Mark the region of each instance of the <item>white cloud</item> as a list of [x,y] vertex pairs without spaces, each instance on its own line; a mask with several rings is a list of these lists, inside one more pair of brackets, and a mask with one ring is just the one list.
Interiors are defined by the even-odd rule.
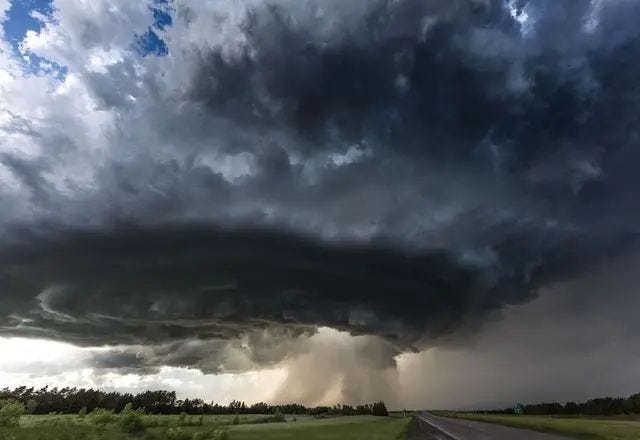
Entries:
[[149,9],[150,3],[145,1],[133,2],[121,0],[117,1],[96,0],[92,1],[56,0],[54,4],[55,11],[51,20],[47,21],[40,32],[29,31],[23,43],[24,49],[64,66],[68,66],[73,71],[83,71],[91,60],[97,57],[104,59],[120,59],[132,44],[135,35],[144,33],[154,20]]
[[0,387],[35,386],[63,387],[67,386],[99,388],[105,390],[116,390],[135,393],[151,389],[175,390],[180,398],[199,398],[225,404],[235,399],[251,402],[271,400],[286,376],[286,369],[281,367],[238,374],[206,374],[194,369],[171,367],[162,367],[158,373],[146,375],[124,374],[91,368],[90,361],[92,353],[106,350],[106,348],[82,348],[59,342],[33,339],[0,337]]
[[[9,9],[11,5],[9,0],[0,0],[0,23],[4,22],[6,18],[6,13]],[[2,31],[0,30],[0,32],[4,32]]]

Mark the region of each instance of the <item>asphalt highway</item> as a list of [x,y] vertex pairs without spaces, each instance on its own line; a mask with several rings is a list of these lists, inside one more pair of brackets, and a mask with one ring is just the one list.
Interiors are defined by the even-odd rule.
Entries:
[[426,440],[571,440],[566,437],[526,430],[513,428],[495,424],[441,417],[426,412],[422,412],[417,415],[418,422],[424,434],[423,438]]

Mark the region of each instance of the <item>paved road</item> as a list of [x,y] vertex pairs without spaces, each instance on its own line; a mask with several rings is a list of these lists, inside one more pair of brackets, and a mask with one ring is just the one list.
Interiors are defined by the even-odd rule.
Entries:
[[428,438],[452,440],[570,440],[566,437],[513,428],[494,424],[435,416],[427,412],[423,412],[418,415],[419,423],[429,429],[436,428],[444,434],[444,437],[431,434]]

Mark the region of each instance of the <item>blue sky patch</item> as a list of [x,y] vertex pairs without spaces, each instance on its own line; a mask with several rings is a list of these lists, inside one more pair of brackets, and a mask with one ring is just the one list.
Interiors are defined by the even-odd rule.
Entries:
[[43,26],[42,22],[33,16],[35,12],[39,13],[50,18],[54,11],[52,0],[12,0],[10,9],[7,12],[5,21],[2,24],[4,32],[5,38],[12,46],[15,54],[22,62],[22,66],[26,72],[38,74],[41,73],[49,74],[54,73],[61,81],[66,76],[67,68],[30,52],[25,54],[21,54],[19,46],[25,37],[28,31],[40,32]]
[[149,27],[145,33],[141,35],[136,35],[136,42],[135,47],[143,57],[150,54],[160,56],[164,56],[168,54],[168,48],[164,40],[159,36],[158,31],[163,31],[167,27],[172,26],[171,5],[171,0],[154,0],[153,5],[150,9],[154,20],[153,25]]
[[154,3],[155,7],[151,7],[154,19],[154,26],[163,31],[167,26],[172,26],[172,18],[169,12],[170,10],[170,4],[168,0],[155,0]]
[[168,54],[168,48],[165,42],[157,34],[151,26],[144,34],[136,36],[136,44],[135,46],[142,56],[153,54],[159,56],[163,56]]
[[10,8],[7,13],[3,26],[6,39],[13,45],[18,54],[18,44],[24,39],[28,30],[40,31],[42,27],[42,23],[31,15],[35,11],[47,16],[51,16],[53,12],[52,0],[12,0]]
[[[67,68],[30,52],[24,54],[20,52],[20,44],[24,39],[28,31],[40,32],[43,26],[42,22],[34,17],[34,11],[50,18],[54,12],[53,0],[12,0],[10,8],[7,12],[6,19],[2,24],[6,40],[10,43],[16,56],[21,60],[24,70],[29,73],[38,74],[44,73],[48,74],[55,73],[59,79],[65,79]],[[168,55],[168,48],[161,36],[163,30],[172,25],[172,0],[153,0],[149,10],[153,17],[153,23],[144,33],[135,35],[134,49],[142,56],[152,55],[163,56]]]

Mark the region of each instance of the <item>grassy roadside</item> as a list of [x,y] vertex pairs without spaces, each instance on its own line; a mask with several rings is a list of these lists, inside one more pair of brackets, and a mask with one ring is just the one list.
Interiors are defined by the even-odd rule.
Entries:
[[595,419],[585,418],[566,418],[539,416],[531,416],[495,415],[467,413],[437,412],[441,416],[499,424],[514,427],[558,434],[578,439],[593,440],[640,440],[640,422],[636,421],[617,420],[602,418]]
[[363,416],[337,417],[319,419],[308,417],[288,416],[286,422],[268,423],[250,423],[254,419],[261,418],[261,415],[248,415],[240,419],[243,424],[231,425],[232,418],[211,416],[203,418],[202,424],[177,426],[178,417],[170,416],[144,416],[146,430],[137,434],[125,434],[115,420],[100,426],[88,423],[86,419],[71,415],[24,416],[18,426],[0,427],[0,440],[196,440],[222,440],[215,436],[208,435],[212,430],[222,427],[228,432],[223,439],[230,440],[398,440],[404,439],[411,417],[385,417]]
[[261,425],[241,425],[232,427],[229,432],[231,440],[297,440],[301,439],[308,440],[398,440],[403,439],[411,418],[359,416],[341,417],[330,419],[267,424]]

